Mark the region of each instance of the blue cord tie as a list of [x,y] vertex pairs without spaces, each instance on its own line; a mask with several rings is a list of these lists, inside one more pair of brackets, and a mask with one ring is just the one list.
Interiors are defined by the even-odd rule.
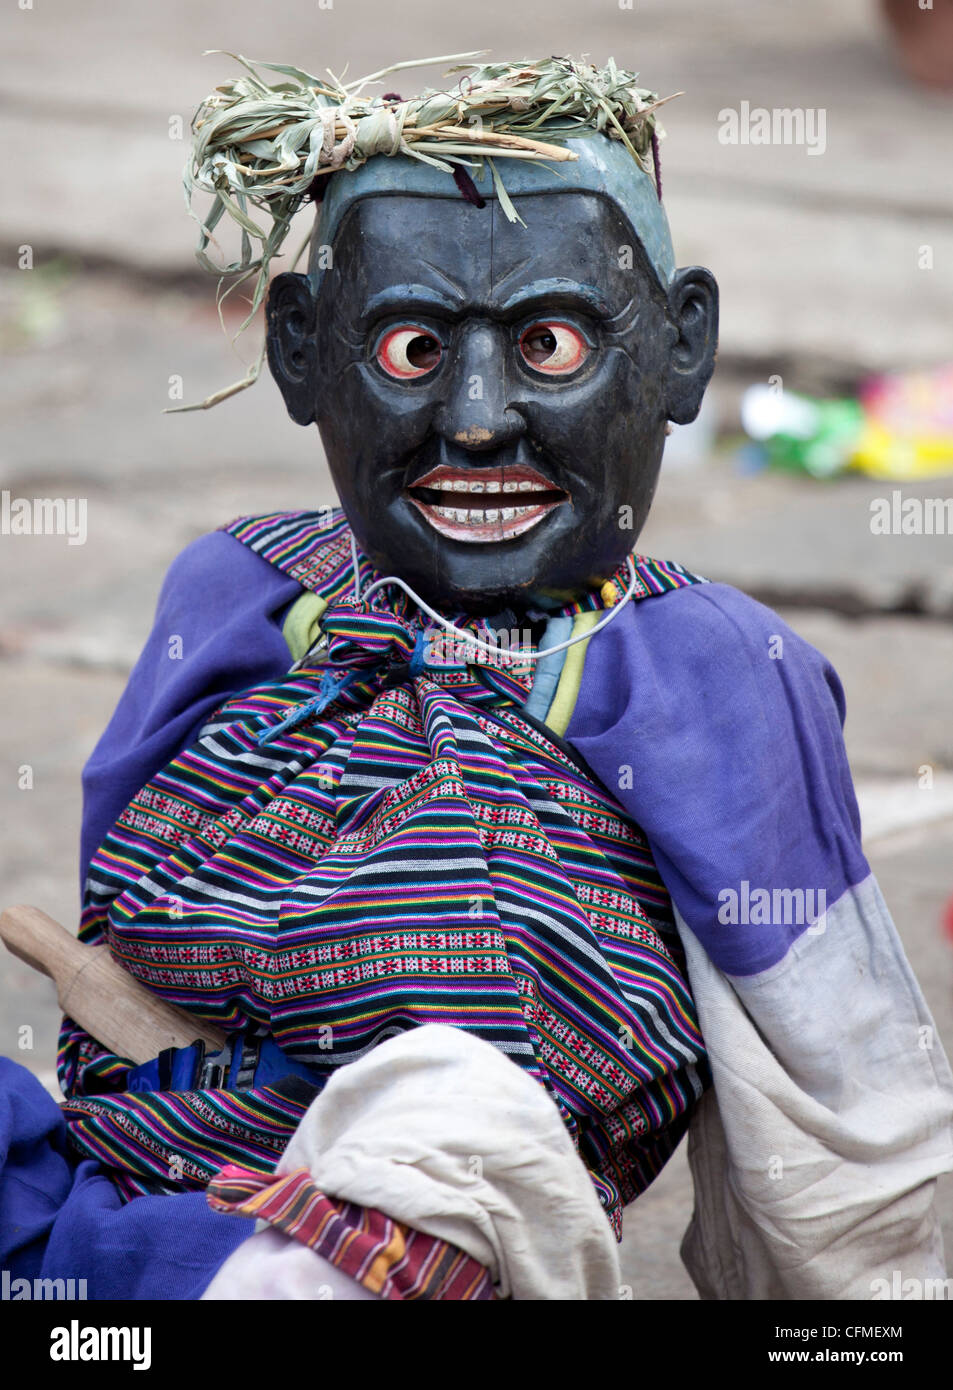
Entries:
[[338,675],[329,670],[322,675],[318,695],[296,705],[284,719],[262,732],[257,739],[257,746],[262,746],[271,742],[288,730],[296,727],[307,719],[320,713],[337,698],[342,691],[352,684],[360,673],[355,668]]
[[416,633],[414,650],[409,661],[409,674],[413,677],[422,675],[427,668],[427,632],[422,628]]

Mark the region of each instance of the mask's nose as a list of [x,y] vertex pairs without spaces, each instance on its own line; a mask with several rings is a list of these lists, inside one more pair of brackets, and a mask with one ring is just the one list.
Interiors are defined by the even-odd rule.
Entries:
[[457,338],[448,372],[446,394],[434,417],[435,428],[442,437],[460,447],[476,451],[491,450],[518,438],[526,430],[522,414],[509,403],[510,392],[507,373],[508,337],[504,329],[488,323],[467,325]]

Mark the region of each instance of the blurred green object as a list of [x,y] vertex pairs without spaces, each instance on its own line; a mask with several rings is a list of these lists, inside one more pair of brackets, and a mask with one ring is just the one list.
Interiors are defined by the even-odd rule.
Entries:
[[748,435],[762,446],[769,464],[820,478],[831,477],[845,470],[850,464],[866,424],[865,411],[859,402],[852,399],[816,400],[767,385],[755,385],[746,390],[742,403],[742,422]]
[[849,469],[877,478],[905,481],[953,474],[953,364],[922,371],[880,375],[865,381],[858,399],[819,400],[783,390],[780,386],[760,384],[748,388],[741,403],[742,424],[750,438],[756,442],[765,463],[827,479]]

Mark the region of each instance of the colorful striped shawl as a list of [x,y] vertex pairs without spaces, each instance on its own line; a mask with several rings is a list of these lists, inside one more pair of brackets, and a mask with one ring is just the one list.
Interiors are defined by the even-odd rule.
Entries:
[[211,1182],[206,1195],[213,1210],[258,1219],[307,1246],[383,1300],[416,1301],[492,1301],[497,1298],[488,1270],[451,1243],[412,1229],[377,1210],[329,1198],[316,1187],[306,1167],[280,1176],[265,1176],[227,1165]]
[[[297,513],[239,520],[225,529],[330,603],[321,624],[328,648],[294,672],[228,699],[196,741],[147,784],[127,807],[91,862],[81,932],[84,941],[105,941],[127,970],[165,999],[229,1030],[266,1029],[287,1055],[312,1067],[316,1084],[393,1033],[430,1021],[474,1030],[548,1088],[618,1231],[622,1206],[645,1188],[671,1154],[708,1070],[669,903],[643,834],[561,743],[519,715],[531,683],[531,664],[503,656],[497,664],[419,669],[421,616],[410,599],[353,601],[350,538],[343,516]],[[269,1174],[303,1112],[303,1102],[280,1087],[180,1092],[126,1092],[127,1067],[66,1019],[59,1060],[73,1145],[108,1165],[125,1195],[203,1185],[226,1163]],[[700,581],[678,567],[637,559],[638,599]],[[567,613],[604,607],[604,591],[566,608]],[[328,677],[350,681],[331,699]],[[362,559],[362,586],[377,577]],[[291,711],[300,721],[274,736]]]

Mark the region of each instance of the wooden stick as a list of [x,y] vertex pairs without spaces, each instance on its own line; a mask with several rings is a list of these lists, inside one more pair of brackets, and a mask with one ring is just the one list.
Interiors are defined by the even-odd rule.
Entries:
[[212,1025],[162,1001],[116,962],[105,945],[84,946],[64,927],[38,908],[21,904],[0,913],[0,937],[10,952],[54,981],[62,1010],[112,1053],[140,1064],[151,1060],[168,1047],[186,1047],[198,1040],[204,1041],[209,1051],[219,1051],[226,1043],[226,1034]]

